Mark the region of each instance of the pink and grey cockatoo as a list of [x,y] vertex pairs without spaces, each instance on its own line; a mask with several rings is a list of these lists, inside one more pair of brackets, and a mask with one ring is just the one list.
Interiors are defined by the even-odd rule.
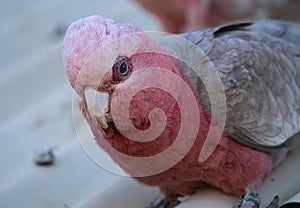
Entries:
[[[191,195],[206,184],[220,189],[227,193],[238,195],[247,194],[234,206],[239,207],[259,207],[259,196],[255,194],[270,171],[282,161],[294,146],[294,137],[300,130],[300,25],[288,22],[267,20],[245,23],[237,23],[197,32],[151,38],[137,26],[130,24],[118,24],[111,20],[96,15],[77,21],[70,26],[64,39],[62,50],[63,62],[71,85],[79,96],[79,106],[89,124],[99,146],[104,149],[122,169],[143,184],[159,187],[164,197],[152,203],[149,207],[173,207],[179,203],[176,196]],[[278,198],[275,197],[269,208],[278,207]],[[222,102],[225,106],[223,113],[218,114],[221,109]],[[222,128],[222,115],[227,117]],[[224,100],[220,99],[223,92]],[[208,140],[208,134],[213,136]],[[216,128],[211,128],[212,123]]]
[[298,17],[297,13],[299,13],[297,8],[299,8],[300,4],[298,0],[166,0],[162,1],[158,0],[133,0],[139,5],[155,17],[158,21],[161,27],[165,32],[174,33],[178,33],[186,31],[191,31],[213,27],[234,21],[248,20],[252,20],[260,18],[266,18],[295,19],[294,16]]

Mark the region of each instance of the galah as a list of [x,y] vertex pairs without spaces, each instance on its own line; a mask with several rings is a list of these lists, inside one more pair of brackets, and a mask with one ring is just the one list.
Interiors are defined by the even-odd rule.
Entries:
[[299,8],[299,1],[295,0],[166,0],[162,1],[158,0],[133,0],[157,19],[163,31],[171,33],[178,33],[186,31],[191,31],[213,27],[234,21],[248,20],[252,20],[260,18],[296,19],[298,16],[298,10],[293,8]]
[[[96,15],[74,22],[69,28],[64,39],[62,50],[63,63],[71,85],[79,96],[79,107],[88,122],[97,142],[125,172],[143,184],[160,188],[163,197],[153,202],[149,207],[173,207],[179,203],[178,196],[189,196],[205,185],[216,187],[228,193],[243,197],[234,207],[259,207],[260,197],[256,194],[264,179],[287,155],[295,146],[296,139],[292,139],[300,131],[300,25],[295,23],[271,20],[262,20],[255,22],[234,23],[202,31],[186,33],[178,35],[150,34],[143,32],[139,27],[132,24],[118,24],[111,20]],[[278,197],[275,197],[269,208],[278,207]]]

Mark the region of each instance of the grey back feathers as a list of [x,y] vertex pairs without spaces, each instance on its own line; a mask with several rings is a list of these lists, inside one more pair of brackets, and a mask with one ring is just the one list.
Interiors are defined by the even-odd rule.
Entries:
[[[300,25],[298,24],[281,21],[269,20],[263,20],[252,23],[240,23],[228,25],[221,27],[198,32],[184,33],[186,34],[179,35],[195,44],[206,53],[214,65],[219,74],[225,89],[227,113],[225,131],[240,142],[258,149],[262,149],[267,151],[284,144],[291,137],[300,131]],[[186,67],[184,72],[199,94],[202,105],[206,111],[210,111],[209,95],[199,77],[191,70]],[[167,37],[158,42],[162,45],[172,44]],[[184,44],[181,46],[177,44],[175,50],[181,50],[189,53]],[[196,59],[192,54],[188,54]]]

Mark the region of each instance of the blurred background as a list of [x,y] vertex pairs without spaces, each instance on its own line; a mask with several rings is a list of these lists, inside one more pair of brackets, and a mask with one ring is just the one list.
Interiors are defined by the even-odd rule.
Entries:
[[[229,14],[228,8],[229,0],[218,2],[227,2],[224,7],[213,1],[204,5],[202,0],[166,0],[161,6],[156,0],[140,1],[112,0],[108,1],[100,0],[54,0],[50,1],[32,0],[25,1],[7,0],[2,0],[0,10],[0,29],[1,62],[0,75],[0,162],[0,207],[87,207],[88,202],[94,197],[100,195],[122,177],[111,173],[97,165],[89,158],[80,145],[73,125],[72,108],[72,90],[65,75],[61,59],[61,46],[63,37],[67,27],[77,19],[96,14],[113,19],[119,22],[130,22],[139,26],[145,30],[163,30],[174,33],[209,27],[236,20],[257,18],[268,16],[295,20],[299,20],[300,13],[298,0],[286,0],[283,5],[281,0],[272,1],[272,14],[256,5],[252,4],[252,0],[246,1],[233,0],[238,7],[232,10],[234,14]],[[54,147],[55,164],[47,166],[39,166],[34,163],[33,158],[35,150],[45,147]],[[142,197],[151,198],[158,192],[147,189],[147,197],[137,190],[134,194],[145,204]],[[197,14],[205,8],[205,14]],[[258,1],[267,2],[267,0],[253,0]],[[203,17],[198,19],[199,15]]]
[[[0,151],[0,208],[19,207],[79,207],[91,198],[99,194],[114,183],[120,177],[109,172],[94,163],[86,154],[80,144],[73,125],[72,110],[72,100],[73,92],[69,84],[63,68],[61,57],[61,47],[64,34],[68,26],[77,19],[96,14],[122,22],[131,22],[138,25],[146,30],[153,30],[157,29],[155,22],[143,11],[131,2],[122,0],[88,0],[84,1],[76,0],[54,0],[50,1],[32,0],[27,1],[7,0],[2,0],[0,10],[0,44],[1,48],[0,69]],[[54,152],[55,158],[54,164],[49,166],[37,166],[33,160],[34,152],[39,148],[55,146]]]

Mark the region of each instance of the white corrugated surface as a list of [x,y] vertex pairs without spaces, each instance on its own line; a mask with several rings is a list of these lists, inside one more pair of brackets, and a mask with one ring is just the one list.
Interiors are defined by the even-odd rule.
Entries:
[[[122,0],[88,0],[84,1],[74,0],[61,0],[45,1],[37,0],[21,1],[12,0],[1,3],[0,12],[0,44],[1,48],[0,89],[1,104],[0,113],[0,208],[19,207],[39,208],[44,207],[85,207],[85,202],[100,194],[118,180],[127,180],[111,173],[96,165],[86,154],[80,144],[75,132],[72,119],[72,91],[69,85],[62,66],[60,49],[65,27],[77,19],[94,14],[100,14],[121,21],[133,22],[148,30],[155,29],[155,23],[131,2]],[[32,158],[35,148],[57,145],[55,150],[56,162],[53,166],[45,167],[39,167],[34,164]],[[138,185],[130,180],[132,184]]]

